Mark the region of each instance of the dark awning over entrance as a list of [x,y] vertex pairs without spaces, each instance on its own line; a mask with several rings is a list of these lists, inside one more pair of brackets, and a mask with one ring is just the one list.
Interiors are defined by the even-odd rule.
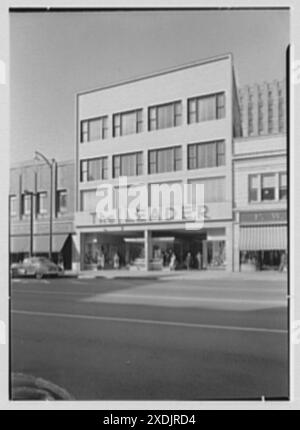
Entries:
[[245,251],[284,250],[287,248],[287,226],[283,225],[273,225],[271,226],[249,226],[240,228],[240,250]]
[[[29,253],[30,249],[30,236],[23,236],[17,237],[12,236],[11,241],[11,253]],[[49,235],[42,235],[40,236],[34,236],[33,241],[33,253],[49,253]],[[52,252],[60,252],[62,249],[69,234],[58,234],[52,236]]]

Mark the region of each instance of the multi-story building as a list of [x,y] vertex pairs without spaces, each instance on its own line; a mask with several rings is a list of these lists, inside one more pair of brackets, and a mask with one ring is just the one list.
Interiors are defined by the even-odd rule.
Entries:
[[[121,265],[142,266],[149,269],[169,264],[170,253],[175,252],[179,267],[184,264],[187,253],[191,253],[194,265],[196,256],[200,251],[203,267],[225,268],[231,272],[234,266],[232,241],[233,215],[233,180],[232,157],[233,138],[241,136],[241,126],[239,114],[238,97],[234,75],[232,56],[228,54],[97,89],[79,93],[77,99],[76,213],[75,217],[76,243],[81,255],[80,269],[90,269],[104,263],[107,268],[113,264],[114,256],[118,254]],[[205,220],[203,228],[197,231],[187,230],[185,214],[181,219],[172,215],[162,218],[160,210],[158,216],[129,218],[120,217],[120,176],[128,179],[127,190],[133,191],[142,185],[146,186],[148,203],[151,208],[154,200],[158,199],[160,208],[165,204],[154,192],[158,183],[182,187],[188,183],[194,190],[197,183],[204,186]],[[99,218],[96,208],[102,198],[96,189],[108,183],[113,186],[115,217]],[[174,209],[174,202],[171,197],[168,206]]]
[[50,217],[51,173],[48,165],[39,161],[30,161],[13,165],[10,170],[10,246],[12,263],[21,260],[32,252],[33,255],[42,256],[48,256],[50,251],[50,233],[52,224],[52,257],[55,262],[59,257],[63,259],[65,269],[72,269],[72,264],[78,257],[73,243],[74,227],[74,202],[75,196],[74,161],[57,162],[53,164],[52,205],[52,223]]

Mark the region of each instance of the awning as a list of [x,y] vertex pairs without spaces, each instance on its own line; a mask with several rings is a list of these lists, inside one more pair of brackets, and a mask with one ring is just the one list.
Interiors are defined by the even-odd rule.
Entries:
[[[11,253],[30,253],[30,235],[26,236],[11,236]],[[42,235],[40,236],[34,236],[33,241],[33,253],[49,253],[49,235]],[[52,252],[60,252],[62,249],[69,234],[55,234],[52,238]]]
[[240,250],[244,251],[275,250],[285,250],[287,247],[287,227],[283,225],[274,225],[270,226],[249,226],[240,228]]
[[[39,236],[35,236],[34,238],[33,245],[33,253],[48,253],[49,251],[49,235],[43,235]],[[57,234],[52,236],[52,251],[55,252],[59,252],[61,251],[68,236],[68,234],[63,234],[57,235]]]
[[10,251],[12,253],[28,253],[30,249],[30,240],[29,236],[19,236],[21,237],[16,236],[12,236],[11,238],[10,245],[11,246]]

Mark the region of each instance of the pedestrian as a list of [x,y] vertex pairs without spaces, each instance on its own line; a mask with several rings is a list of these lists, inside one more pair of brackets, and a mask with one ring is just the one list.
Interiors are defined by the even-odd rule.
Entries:
[[113,261],[113,268],[117,270],[118,268],[119,270],[119,263],[120,261],[118,253],[117,252],[114,254]]
[[170,262],[169,266],[170,270],[175,270],[176,266],[176,256],[174,252],[173,252],[170,258]]
[[196,256],[196,257],[198,264],[198,270],[201,270],[202,268],[202,256],[200,251],[199,250]]
[[186,258],[186,260],[185,261],[187,270],[190,270],[191,268],[191,258],[192,260],[191,254],[192,253],[188,252]]

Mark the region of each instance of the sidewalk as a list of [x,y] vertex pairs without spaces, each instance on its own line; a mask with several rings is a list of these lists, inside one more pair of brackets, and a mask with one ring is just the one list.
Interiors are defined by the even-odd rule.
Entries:
[[236,272],[232,273],[221,270],[209,271],[204,270],[202,271],[193,270],[189,271],[151,271],[147,272],[142,270],[133,271],[123,269],[119,270],[84,271],[77,272],[72,271],[65,271],[65,277],[77,277],[80,279],[93,279],[97,278],[112,279],[146,279],[161,280],[165,279],[168,280],[172,279],[181,280],[200,280],[223,279],[248,280],[287,281],[287,272],[268,271],[256,272]]

